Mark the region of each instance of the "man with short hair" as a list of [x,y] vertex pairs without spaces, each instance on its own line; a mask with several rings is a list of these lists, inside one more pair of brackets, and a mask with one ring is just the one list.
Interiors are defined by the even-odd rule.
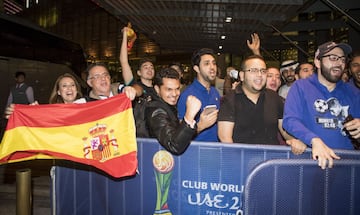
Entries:
[[179,73],[181,86],[180,89],[181,93],[186,87],[186,85],[184,79],[184,71],[183,67],[180,62],[173,62],[169,64],[168,67],[172,68],[178,72]]
[[[242,84],[237,86],[237,88],[224,97],[220,107],[218,122],[218,135],[221,142],[230,143],[268,144],[279,145],[278,136],[278,130],[283,135],[286,140],[297,141],[287,134],[282,128],[283,100],[275,91],[265,88],[267,79],[267,73],[266,64],[263,58],[258,55],[253,55],[245,58],[241,66],[240,77]],[[296,143],[287,143],[294,148]],[[303,147],[299,149],[301,153],[304,149]],[[298,153],[295,149],[294,153]]]
[[274,67],[271,67],[267,69],[267,75],[266,88],[271,89],[276,92],[277,92],[279,88],[281,85],[281,77],[279,69]]
[[285,99],[286,99],[287,95],[292,84],[296,81],[295,74],[295,70],[298,65],[298,64],[296,61],[292,60],[288,60],[281,63],[280,72],[282,76],[285,83],[286,84],[282,85],[279,89],[278,94]]
[[87,84],[92,88],[88,95],[85,96],[85,100],[84,98],[76,100],[74,103],[82,103],[92,101],[100,100],[108,98],[118,94],[118,93],[123,92],[126,94],[129,99],[134,100],[135,96],[140,96],[142,93],[142,88],[137,85],[124,87],[118,83],[111,84],[110,74],[107,68],[104,64],[100,63],[96,63],[89,65],[86,71],[88,75],[87,76]]
[[[317,69],[317,73],[305,79],[301,79],[297,81],[292,85],[285,103],[283,128],[290,134],[299,139],[310,147],[312,147],[312,156],[314,160],[318,160],[318,165],[323,169],[333,166],[333,159],[341,159],[334,153],[333,149],[354,149],[350,138],[358,142],[360,137],[360,97],[355,95],[348,85],[340,80],[344,70],[347,56],[351,51],[351,47],[344,43],[327,42],[319,46],[315,54],[314,63]],[[351,116],[356,119],[351,120]]]
[[15,78],[16,84],[15,86],[11,88],[9,96],[7,102],[7,107],[11,104],[30,104],[34,102],[34,97],[33,88],[25,83],[26,74],[21,71],[19,71],[15,73]]
[[145,111],[146,122],[150,136],[156,138],[165,149],[176,155],[181,154],[185,151],[193,138],[196,134],[196,123],[195,118],[201,107],[201,101],[194,96],[190,95],[188,96],[185,104],[186,108],[184,116],[180,122],[177,116],[177,110],[176,106],[180,93],[180,77],[178,72],[171,68],[165,68],[156,73],[154,80],[154,88],[158,95],[151,100],[147,105]]
[[[178,111],[178,117],[181,121],[184,118],[186,110],[186,102],[188,97],[192,95],[198,98],[201,102],[201,112],[207,105],[216,105],[217,109],[220,107],[220,96],[217,90],[212,86],[212,82],[215,80],[217,73],[217,66],[214,51],[210,49],[206,48],[201,49],[197,50],[193,53],[191,63],[192,61],[193,69],[197,74],[197,76],[194,80],[193,83],[186,88],[181,94],[177,105]],[[218,110],[216,110],[208,114],[203,113],[196,117],[198,134],[194,140],[202,141],[218,142],[217,133],[217,126],[216,122],[217,118]]]
[[314,66],[311,64],[306,62],[302,62],[304,63],[301,63],[296,67],[295,72],[296,79],[302,79],[306,78],[310,76],[314,73]]

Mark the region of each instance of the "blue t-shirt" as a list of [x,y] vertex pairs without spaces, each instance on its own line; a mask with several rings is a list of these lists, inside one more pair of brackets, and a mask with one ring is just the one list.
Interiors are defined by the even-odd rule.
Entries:
[[[179,120],[183,120],[186,110],[186,102],[188,95],[192,95],[198,98],[202,102],[201,112],[205,106],[210,105],[216,105],[218,110],[220,106],[220,96],[218,92],[215,87],[210,87],[209,91],[196,79],[194,79],[193,83],[186,88],[181,94],[177,104],[178,114]],[[194,140],[201,141],[218,142],[217,131],[217,122],[214,125],[204,130],[197,135]],[[195,120],[198,122],[200,118],[200,110],[198,115],[197,115]]]
[[350,113],[355,118],[360,118],[360,97],[355,95],[349,86],[341,81],[337,82],[335,89],[331,93],[319,82],[317,74],[315,74],[306,79],[300,79],[293,84],[290,90],[285,102],[283,122],[283,126],[286,131],[310,146],[311,146],[311,139],[317,137],[321,139],[328,147],[336,149],[353,149],[350,139],[343,130],[343,122]]

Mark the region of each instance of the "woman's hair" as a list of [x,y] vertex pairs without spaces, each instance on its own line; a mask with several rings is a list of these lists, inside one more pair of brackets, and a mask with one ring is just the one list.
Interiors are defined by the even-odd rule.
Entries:
[[64,101],[62,97],[57,93],[59,89],[59,84],[62,79],[66,77],[70,78],[74,81],[76,88],[77,93],[76,98],[77,99],[81,98],[82,96],[81,89],[79,84],[75,77],[71,74],[70,73],[66,73],[64,74],[59,76],[56,81],[55,83],[49,99],[49,104],[62,103],[64,103]]

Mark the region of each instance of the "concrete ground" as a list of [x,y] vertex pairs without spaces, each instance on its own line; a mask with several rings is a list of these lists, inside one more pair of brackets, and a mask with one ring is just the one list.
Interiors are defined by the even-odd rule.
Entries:
[[20,170],[27,169],[31,169],[32,197],[32,214],[37,215],[51,215],[51,200],[50,191],[51,187],[50,169],[52,165],[52,160],[34,160],[32,161],[28,161],[10,164],[0,165],[0,214],[9,215],[16,215],[16,172]]

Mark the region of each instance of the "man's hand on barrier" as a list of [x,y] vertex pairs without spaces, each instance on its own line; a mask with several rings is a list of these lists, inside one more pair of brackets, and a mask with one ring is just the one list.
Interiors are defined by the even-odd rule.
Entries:
[[319,138],[314,138],[311,140],[312,148],[312,156],[314,160],[318,160],[318,165],[323,169],[325,169],[328,162],[328,167],[331,168],[333,167],[333,159],[340,159],[340,157],[336,155],[334,151],[330,148]]
[[303,153],[304,153],[305,149],[306,151],[307,145],[303,143],[303,142],[299,140],[294,138],[294,139],[287,140],[286,142],[290,147],[291,145],[291,150],[295,155],[299,155]]

